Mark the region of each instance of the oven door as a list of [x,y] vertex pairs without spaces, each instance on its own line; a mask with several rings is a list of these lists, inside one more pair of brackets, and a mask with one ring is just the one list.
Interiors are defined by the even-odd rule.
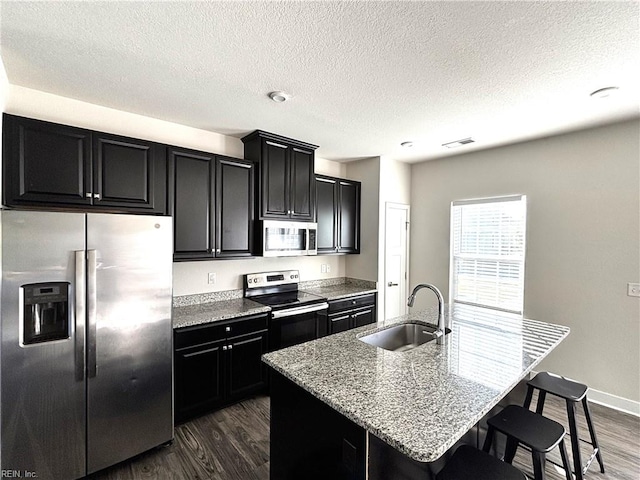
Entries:
[[270,351],[276,350],[305,342],[327,335],[326,312],[328,308],[328,303],[322,303],[282,310],[273,311],[271,314],[271,323],[269,333],[270,347]]

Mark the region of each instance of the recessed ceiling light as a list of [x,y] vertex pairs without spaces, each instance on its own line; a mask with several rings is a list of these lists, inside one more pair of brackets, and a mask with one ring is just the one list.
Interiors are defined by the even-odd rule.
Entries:
[[268,94],[269,98],[271,98],[274,102],[281,103],[285,102],[291,98],[291,95],[283,91],[273,91]]
[[449,148],[455,148],[468,144],[476,142],[470,137],[468,138],[462,139],[457,141],[449,142],[441,145],[444,147]]
[[594,91],[589,95],[593,98],[606,98],[616,94],[619,88],[615,86],[608,86],[610,87],[605,87]]
[[414,146],[414,143],[411,141],[406,141],[401,143],[401,146],[405,148],[409,148]]

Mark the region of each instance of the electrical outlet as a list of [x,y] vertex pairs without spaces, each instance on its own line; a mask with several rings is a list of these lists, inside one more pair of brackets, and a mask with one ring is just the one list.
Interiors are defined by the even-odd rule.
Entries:
[[325,264],[321,264],[321,273],[326,273],[327,271],[327,265]]
[[628,283],[628,288],[627,295],[629,296],[640,297],[640,283]]
[[329,273],[331,272],[331,267],[328,263],[326,266],[326,272]]
[[215,284],[216,282],[216,273],[211,272],[209,273],[208,274],[208,284]]

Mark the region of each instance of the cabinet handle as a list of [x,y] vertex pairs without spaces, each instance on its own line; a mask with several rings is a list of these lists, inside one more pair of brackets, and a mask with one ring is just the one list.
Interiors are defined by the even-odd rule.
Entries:
[[221,249],[216,249],[216,253],[219,254],[221,253]]
[[227,326],[225,329],[226,332],[231,332],[231,326]]
[[228,350],[232,350],[233,349],[233,345],[229,345],[228,348]]
[[92,198],[93,196],[94,195],[90,192],[88,192],[84,195],[88,198]]
[[228,347],[226,345],[222,347],[223,351],[226,351]]
[[97,199],[101,199],[101,194],[97,193],[96,193],[94,195],[93,193],[93,198]]
[[400,284],[392,282],[388,282],[388,287],[398,286]]

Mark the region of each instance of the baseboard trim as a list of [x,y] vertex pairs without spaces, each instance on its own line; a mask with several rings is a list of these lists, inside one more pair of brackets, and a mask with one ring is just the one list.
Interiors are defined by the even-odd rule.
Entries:
[[601,405],[635,416],[640,417],[640,402],[635,401],[590,388],[588,392],[588,401]]
[[[588,389],[588,397],[589,401],[612,409],[635,416],[640,417],[640,402],[631,400],[591,388]],[[529,378],[532,378],[539,372],[533,371],[530,374]]]

